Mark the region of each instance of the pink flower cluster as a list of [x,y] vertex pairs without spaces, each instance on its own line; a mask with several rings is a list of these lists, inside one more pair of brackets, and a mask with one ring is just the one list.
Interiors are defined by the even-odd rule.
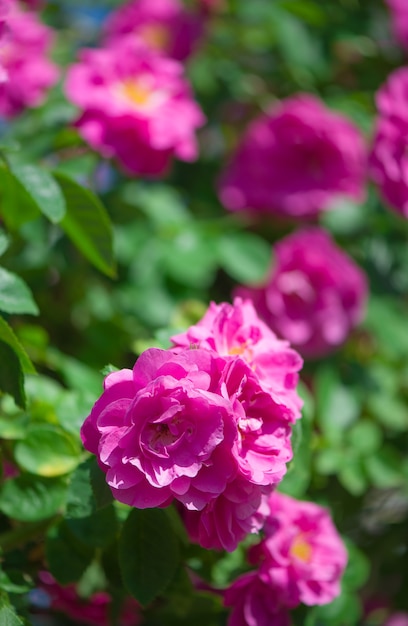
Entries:
[[[39,583],[38,588],[46,594],[47,602],[47,608],[53,612],[60,613],[68,617],[73,621],[83,625],[92,626],[107,626],[111,625],[110,612],[112,601],[110,594],[105,591],[94,592],[89,598],[84,599],[79,596],[76,586],[72,584],[61,586],[48,571],[43,571],[39,573]],[[118,622],[118,626],[137,626],[141,621],[140,607],[133,598],[128,597],[123,604]],[[33,604],[35,604],[35,593],[34,598]]]
[[202,33],[203,24],[198,15],[187,11],[179,0],[133,0],[120,7],[111,14],[107,21],[105,29],[105,37],[108,42],[120,40],[125,36],[130,36],[161,53],[178,60],[183,60],[191,54]]
[[226,590],[224,599],[227,606],[233,607],[228,624],[232,626],[265,626],[272,624],[279,626],[288,626],[290,622],[288,611],[302,603],[310,606],[330,603],[340,592],[340,581],[347,562],[347,552],[328,512],[323,508],[311,502],[302,502],[274,491],[268,500],[269,512],[264,528],[265,536],[261,542],[250,549],[249,556],[253,565],[258,564],[260,569],[245,574],[239,578]]
[[[138,508],[163,507],[176,500],[184,510],[186,525],[193,538],[205,547],[234,550],[247,533],[259,531],[264,518],[262,500],[283,477],[291,457],[291,426],[298,417],[300,402],[294,390],[302,360],[259,321],[251,305],[238,299],[232,304],[213,305],[200,327],[207,339],[189,346],[189,333],[174,338],[175,350],[148,349],[140,356],[133,368],[111,373],[105,380],[103,393],[82,426],[81,434],[85,449],[96,455],[114,496],[119,501]],[[255,360],[272,374],[267,384],[258,375]],[[223,354],[210,347],[212,334],[223,347]],[[243,329],[241,334],[237,325],[240,319]],[[195,337],[198,325],[190,332]],[[251,348],[256,356],[252,359]]]
[[282,102],[268,113],[253,121],[247,130],[236,152],[221,178],[219,193],[221,201],[227,209],[234,211],[247,210],[299,217],[316,215],[319,211],[329,209],[336,197],[344,195],[360,201],[364,196],[364,183],[366,171],[366,156],[364,142],[357,128],[344,117],[331,111],[315,97],[307,94],[300,94]]
[[195,132],[204,122],[203,113],[192,97],[189,85],[183,75],[183,67],[176,61],[159,55],[129,37],[125,37],[107,48],[82,50],[80,61],[69,68],[66,84],[66,96],[83,111],[76,123],[80,133],[89,144],[106,157],[115,158],[129,174],[161,175],[168,169],[171,159],[175,156],[186,161],[193,161],[197,155]]
[[278,335],[288,340],[306,357],[318,357],[328,353],[342,344],[347,338],[350,331],[363,317],[367,292],[367,282],[363,272],[332,240],[328,233],[319,228],[309,228],[290,235],[275,245],[275,263],[271,274],[265,285],[258,287],[242,287],[237,290],[237,294],[252,299],[258,313]]
[[408,68],[404,67],[393,72],[377,93],[376,102],[379,114],[370,160],[371,177],[378,186],[384,200],[405,217],[408,218],[408,157],[407,153],[408,141]]
[[393,30],[397,39],[403,47],[408,49],[408,5],[406,0],[385,0],[390,10]]
[[53,36],[51,29],[40,22],[38,17],[35,13],[22,10],[16,1],[9,4],[6,16],[6,31],[3,36],[0,48],[0,115],[6,118],[11,118],[19,114],[26,108],[35,107],[43,102],[46,92],[57,80],[59,75],[58,68],[48,58]]

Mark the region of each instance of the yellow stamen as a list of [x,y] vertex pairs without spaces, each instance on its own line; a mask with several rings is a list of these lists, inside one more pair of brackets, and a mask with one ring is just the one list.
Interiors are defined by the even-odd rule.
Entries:
[[301,536],[303,535],[298,535],[293,542],[290,549],[290,555],[304,562],[309,562],[311,558],[312,554],[312,550],[311,545]]

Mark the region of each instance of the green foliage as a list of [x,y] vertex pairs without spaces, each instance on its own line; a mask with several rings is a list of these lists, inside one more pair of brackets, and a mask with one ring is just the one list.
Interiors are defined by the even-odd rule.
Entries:
[[[172,530],[171,523],[163,510],[159,509],[146,509],[142,510],[134,509],[129,515],[123,527],[119,542],[119,560],[124,583],[129,592],[143,605],[147,605],[157,596],[162,593],[173,578],[179,565],[180,560],[179,543]],[[132,559],[127,558],[130,552],[132,555]]]

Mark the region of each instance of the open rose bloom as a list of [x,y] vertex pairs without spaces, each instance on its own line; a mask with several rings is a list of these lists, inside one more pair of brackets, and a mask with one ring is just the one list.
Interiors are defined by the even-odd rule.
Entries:
[[327,108],[320,100],[311,95],[301,94],[284,101],[251,123],[242,140],[220,180],[219,193],[221,201],[226,208],[232,211],[248,210],[297,217],[312,216],[323,210],[329,209],[338,196],[346,196],[358,201],[364,199],[364,183],[366,171],[366,153],[363,138],[358,130],[349,120]]
[[9,4],[3,5],[7,11],[5,17],[6,25],[3,24],[0,48],[0,116],[7,118],[13,118],[27,108],[36,107],[42,103],[49,88],[56,83],[59,73],[58,67],[49,60],[49,54],[53,39],[53,34],[50,28],[40,22],[38,17],[35,13],[22,10],[16,1]]
[[105,29],[105,37],[108,42],[123,39],[123,36],[130,36],[162,54],[181,61],[190,55],[201,35],[203,25],[199,15],[187,11],[180,0],[133,0],[117,8],[108,18]]
[[408,68],[402,67],[391,73],[384,85],[380,88],[376,95],[376,102],[379,113],[370,158],[370,172],[372,177],[385,201],[400,214],[408,218],[408,178],[407,174],[408,162],[407,152],[408,142]]
[[319,228],[310,228],[296,232],[277,243],[275,247],[275,264],[268,282],[262,287],[237,289],[238,294],[252,299],[259,314],[278,335],[287,339],[305,357],[318,357],[328,353],[341,345],[347,338],[352,328],[361,321],[364,314],[367,291],[367,282],[363,272],[332,240],[328,233]]
[[192,161],[197,157],[196,129],[204,123],[203,113],[192,97],[189,85],[183,75],[183,67],[176,61],[160,56],[127,37],[106,49],[83,49],[79,62],[69,69],[66,84],[66,96],[81,109],[82,113],[76,123],[80,133],[92,147],[106,157],[115,158],[128,173],[156,176],[162,175],[168,168],[174,156],[186,161]]
[[341,578],[347,563],[347,552],[327,510],[311,502],[299,501],[275,491],[266,502],[269,510],[264,527],[265,536],[260,543],[250,548],[249,555],[252,565],[258,565],[258,569],[241,576],[226,590],[224,600],[226,605],[233,607],[228,626],[267,626],[271,624],[285,626],[290,623],[288,611],[301,603],[311,606],[329,603],[339,595]]
[[[205,547],[234,550],[247,533],[259,531],[266,513],[263,500],[281,480],[292,457],[291,440],[291,425],[298,416],[300,400],[291,398],[296,393],[294,388],[275,395],[262,383],[248,361],[239,354],[220,355],[215,349],[203,347],[169,350],[149,349],[140,356],[132,370],[126,369],[108,375],[105,381],[105,390],[82,427],[81,434],[85,448],[96,455],[114,496],[119,501],[138,508],[166,506],[175,500],[181,507],[187,528],[193,538]],[[282,373],[286,366],[283,362],[277,374],[277,389],[281,391]],[[289,360],[288,375],[294,381],[294,363]],[[241,337],[235,347],[242,347],[246,339]],[[238,309],[243,306],[239,300],[231,307]],[[296,357],[297,368],[302,364],[300,358]]]

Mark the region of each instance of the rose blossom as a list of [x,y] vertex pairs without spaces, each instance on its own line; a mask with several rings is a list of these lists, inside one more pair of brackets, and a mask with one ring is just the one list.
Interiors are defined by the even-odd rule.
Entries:
[[291,342],[304,356],[311,357],[321,356],[336,348],[345,341],[352,328],[362,319],[367,293],[367,282],[363,272],[332,240],[328,233],[319,228],[310,228],[296,232],[277,243],[275,247],[275,265],[268,281],[262,288],[239,288],[236,292],[244,297],[251,297],[259,314],[278,334]]
[[202,23],[199,16],[187,11],[179,0],[133,0],[116,9],[108,18],[105,29],[107,42],[123,38],[124,35],[129,35],[158,51],[178,60],[182,60],[189,56],[202,33]]
[[291,622],[290,616],[288,610],[280,604],[279,592],[262,581],[256,572],[249,572],[239,577],[226,591],[224,595],[224,605],[233,607],[228,620],[228,626],[290,626]]
[[105,49],[92,49],[82,50],[80,61],[69,68],[66,84],[66,96],[81,108],[82,114],[76,123],[80,133],[88,143],[106,157],[115,157],[128,173],[158,176],[166,171],[173,156],[186,161],[193,161],[198,154],[194,131],[204,123],[204,117],[199,107],[192,98],[190,87],[183,76],[183,68],[178,62],[160,56],[126,38]]
[[195,345],[201,348],[213,350],[222,356],[227,357],[240,356],[256,373],[263,387],[270,392],[275,399],[282,397],[286,405],[291,406],[293,413],[291,420],[299,418],[302,402],[296,392],[296,386],[298,382],[298,372],[302,366],[302,358],[290,347],[288,342],[277,338],[270,328],[259,318],[251,301],[235,298],[233,304],[226,303],[218,304],[211,302],[209,307],[203,318],[185,332],[171,337],[171,341],[176,347],[185,348]]
[[265,538],[257,545],[250,549],[251,562],[260,562],[258,576],[266,583],[279,592],[281,603],[288,607],[296,607],[300,602],[311,606],[329,603],[340,594],[340,581],[347,563],[347,552],[327,510],[312,502],[300,501],[275,491],[270,497],[268,503],[270,510],[264,526]]
[[[79,597],[76,585],[72,584],[64,586],[60,585],[48,571],[41,571],[39,575],[39,591],[44,592],[47,606],[51,611],[61,613],[78,623],[93,626],[107,626],[111,623],[110,612],[112,601],[110,594],[105,591],[95,592],[87,599]],[[140,609],[136,601],[132,597],[127,597],[122,606],[118,622],[118,626],[137,626],[141,621]],[[38,590],[33,590],[30,594],[34,607],[37,603],[36,598]],[[42,599],[41,606],[45,603]]]
[[203,512],[186,523],[202,545],[233,550],[246,533],[259,530],[264,515],[259,509],[263,498],[282,478],[286,471],[286,464],[292,458],[291,433],[292,409],[281,399],[277,400],[261,386],[257,375],[240,356],[225,358],[210,349],[159,350],[150,348],[141,355],[132,370],[126,369],[108,375],[104,384],[104,391],[80,430],[85,448],[96,455],[115,498],[124,503],[140,508],[166,506],[176,499],[193,512]]
[[59,72],[56,66],[47,58],[52,43],[53,35],[51,29],[40,22],[36,14],[20,9],[16,1],[9,5],[9,10],[6,16],[6,24],[7,30],[2,41],[0,49],[0,115],[10,119],[22,112],[25,108],[36,107],[42,103],[46,92],[57,80]]
[[408,218],[408,178],[406,174],[408,163],[406,152],[408,144],[408,68],[400,68],[392,73],[376,95],[376,102],[380,115],[378,120],[369,162],[371,177],[378,187],[383,198],[390,206],[404,216]]
[[406,0],[385,0],[390,10],[391,14],[392,27],[395,34],[401,45],[408,49],[408,6]]
[[299,217],[316,215],[319,211],[328,209],[337,196],[347,196],[359,201],[363,200],[366,160],[364,141],[357,128],[343,116],[333,112],[314,96],[301,94],[283,101],[277,106],[251,123],[242,140],[220,180],[219,193],[221,201],[227,209],[234,211],[247,209],[259,212],[267,212]]

